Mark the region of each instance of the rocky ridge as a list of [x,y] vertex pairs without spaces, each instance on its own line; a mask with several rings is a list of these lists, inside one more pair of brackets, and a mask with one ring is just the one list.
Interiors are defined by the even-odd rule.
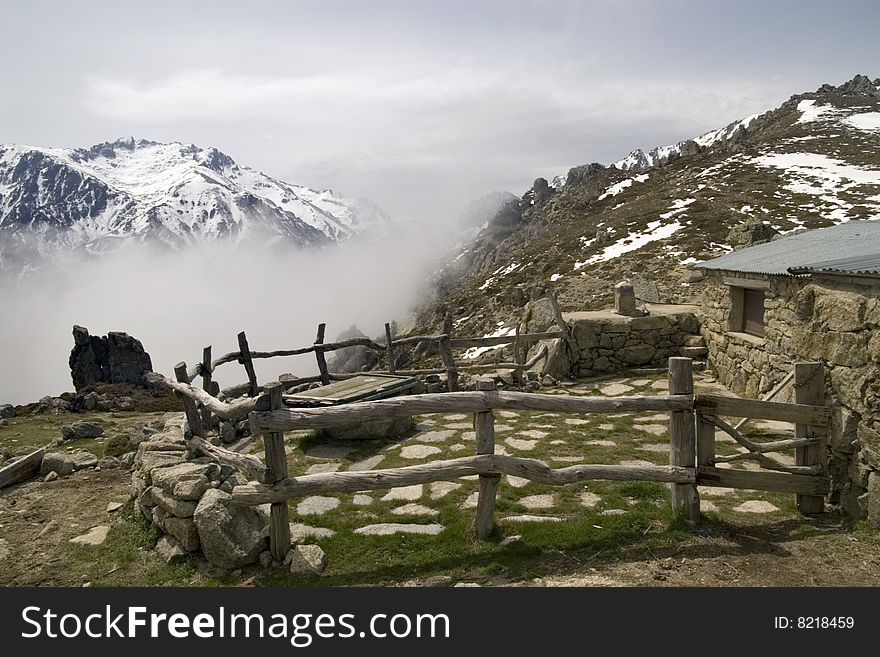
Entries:
[[559,288],[563,310],[597,309],[611,306],[613,285],[626,278],[632,281],[642,302],[688,303],[699,298],[700,276],[690,265],[743,246],[805,229],[822,227],[849,220],[869,220],[880,214],[880,82],[860,75],[839,86],[824,85],[815,91],[794,96],[777,108],[690,140],[606,166],[595,162],[571,168],[564,181],[539,179],[520,199],[507,203],[467,247],[462,249],[436,277],[437,300],[419,310],[419,324],[436,327],[440,315],[448,310],[462,320],[455,328],[463,334],[485,334],[518,320],[532,288]]

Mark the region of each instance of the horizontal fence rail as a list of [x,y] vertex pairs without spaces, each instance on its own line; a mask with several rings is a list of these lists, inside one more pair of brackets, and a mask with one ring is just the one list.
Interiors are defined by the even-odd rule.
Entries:
[[317,408],[283,408],[272,411],[255,411],[250,415],[251,429],[254,434],[275,431],[290,431],[300,429],[325,427],[397,416],[455,412],[483,412],[498,409],[576,413],[610,413],[640,411],[693,410],[693,399],[692,395],[641,396],[600,398],[582,397],[577,398],[543,394],[500,391],[473,391],[475,392],[434,393],[347,404],[335,407]]
[[272,485],[260,484],[247,484],[233,488],[232,501],[239,504],[254,505],[283,501],[291,498],[330,492],[353,492],[389,488],[456,479],[473,475],[502,474],[512,475],[546,485],[561,485],[589,480],[642,481],[696,483],[695,469],[670,466],[638,466],[585,464],[552,469],[541,460],[494,454],[484,454],[391,469],[364,471],[323,473],[291,477]]

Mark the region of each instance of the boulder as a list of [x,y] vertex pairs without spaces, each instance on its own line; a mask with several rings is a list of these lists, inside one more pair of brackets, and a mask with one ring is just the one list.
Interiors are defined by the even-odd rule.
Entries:
[[531,301],[526,306],[522,317],[523,323],[523,332],[528,333],[542,332],[558,328],[552,304],[546,297]]
[[630,276],[630,281],[633,287],[636,299],[643,302],[654,303],[659,303],[661,299],[657,283],[650,277],[640,273],[635,273]]
[[541,365],[541,376],[549,376],[557,380],[567,378],[572,375],[573,364],[571,355],[569,353],[567,343],[562,339],[555,339],[547,341],[542,341],[538,346],[546,344],[548,349],[548,355]]
[[79,470],[88,468],[92,468],[98,465],[98,457],[90,452],[83,450],[75,450],[68,454],[73,463],[74,470]]
[[175,538],[184,550],[190,552],[197,551],[201,544],[197,528],[192,518],[183,518],[172,516],[167,516],[164,520],[164,530]]
[[81,421],[70,425],[63,427],[61,431],[63,440],[71,440],[97,438],[103,434],[103,427],[96,423]]
[[217,478],[219,474],[219,465],[211,463],[202,464],[191,462],[185,462],[173,466],[158,468],[152,471],[151,476],[152,484],[159,487],[165,491],[177,495],[178,487],[186,483],[202,481],[206,483],[210,479]]
[[15,417],[16,413],[15,409],[12,405],[4,404],[0,406],[0,418],[5,419],[9,419]]
[[98,460],[97,466],[102,470],[115,469],[119,467],[120,463],[119,459],[115,457],[110,456],[106,456]]
[[732,228],[728,233],[726,239],[727,242],[737,248],[749,246],[770,241],[780,233],[769,224],[757,218],[749,218],[741,224]]
[[195,501],[179,499],[172,495],[165,492],[157,486],[152,486],[152,496],[157,506],[161,507],[170,514],[182,518],[189,518],[193,516],[197,505]]
[[85,327],[73,326],[74,345],[69,360],[73,383],[77,391],[101,383],[126,383],[143,386],[143,375],[153,369],[150,357],[145,351],[140,341],[122,332],[111,332],[106,336],[91,336]]
[[93,411],[97,409],[98,405],[101,400],[97,392],[93,391],[83,396],[81,404],[82,409],[86,411]]
[[289,566],[291,574],[318,574],[322,572],[326,563],[326,554],[318,545],[294,545],[286,556],[284,563]]
[[[369,369],[379,361],[378,353],[367,347],[357,345],[340,349],[335,352],[335,357],[328,364],[329,371],[336,373],[354,373]],[[356,325],[352,326],[335,337],[337,342],[367,336],[360,331]]]
[[47,475],[51,472],[55,472],[60,476],[65,476],[71,474],[74,470],[74,462],[69,453],[50,452],[44,455],[40,469],[40,475]]
[[193,517],[204,554],[210,563],[222,568],[232,570],[257,561],[259,554],[267,548],[264,519],[258,511],[250,507],[231,504],[231,496],[223,491],[212,489],[207,491],[198,504]]
[[171,564],[183,561],[186,557],[186,552],[181,546],[179,542],[172,536],[166,536],[159,539],[155,547],[156,553],[167,563]]

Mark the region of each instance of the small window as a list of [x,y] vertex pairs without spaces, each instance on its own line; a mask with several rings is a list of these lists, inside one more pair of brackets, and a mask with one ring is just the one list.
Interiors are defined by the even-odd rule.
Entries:
[[764,326],[764,305],[765,295],[763,291],[752,289],[745,289],[743,295],[743,322],[742,331],[757,336],[763,337],[765,333]]
[[765,333],[764,314],[765,290],[754,287],[748,287],[741,285],[730,285],[730,310],[728,326],[728,331],[749,334],[759,337],[764,337]]

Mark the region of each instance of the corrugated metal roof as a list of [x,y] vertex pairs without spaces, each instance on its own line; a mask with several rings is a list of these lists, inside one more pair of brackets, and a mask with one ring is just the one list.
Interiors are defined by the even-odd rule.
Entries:
[[853,275],[880,275],[880,249],[878,252],[873,254],[822,261],[797,267],[788,268],[790,272],[794,274],[827,273],[833,274],[837,273]]
[[696,264],[697,268],[780,275],[791,275],[790,269],[796,269],[831,260],[860,257],[880,256],[880,220],[861,220],[847,222],[826,228],[806,231],[802,233],[735,251],[715,259]]

